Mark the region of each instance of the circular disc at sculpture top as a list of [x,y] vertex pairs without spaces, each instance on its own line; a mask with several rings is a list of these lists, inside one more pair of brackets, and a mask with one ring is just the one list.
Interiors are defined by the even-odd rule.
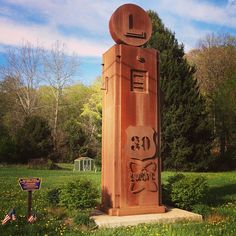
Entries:
[[112,15],[109,22],[109,27],[110,33],[114,41],[119,44],[124,44],[136,46],[140,46],[144,44],[148,41],[151,36],[152,32],[152,25],[151,20],[145,10],[138,6],[134,4],[124,4],[117,9]]

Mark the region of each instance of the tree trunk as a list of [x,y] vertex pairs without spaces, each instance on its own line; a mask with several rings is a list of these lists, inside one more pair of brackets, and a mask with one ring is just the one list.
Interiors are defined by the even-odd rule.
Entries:
[[55,103],[54,117],[53,132],[53,136],[54,150],[57,151],[58,149],[57,135],[58,121],[59,107],[60,95],[60,91],[58,90],[57,89]]

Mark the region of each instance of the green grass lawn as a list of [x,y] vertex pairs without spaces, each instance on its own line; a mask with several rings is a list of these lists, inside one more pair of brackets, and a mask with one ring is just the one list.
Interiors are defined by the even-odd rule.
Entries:
[[[71,214],[60,209],[51,209],[46,200],[46,192],[50,189],[60,186],[78,177],[88,178],[93,181],[96,187],[100,190],[101,172],[72,172],[73,165],[69,165],[63,164],[63,170],[35,170],[29,169],[25,166],[14,166],[0,167],[0,221],[13,206],[16,210],[17,220],[0,227],[0,235],[33,235],[111,235],[171,235],[205,235],[232,235],[236,235],[236,171],[219,173],[184,173],[188,175],[202,175],[207,178],[210,188],[210,192],[207,201],[213,212],[201,223],[195,223],[185,222],[174,224],[144,224],[133,227],[124,227],[113,229],[78,230],[71,222]],[[35,224],[26,223],[27,207],[27,192],[22,191],[18,183],[18,179],[23,177],[40,177],[42,180],[42,185],[40,190],[33,192],[33,209],[37,214],[38,218]],[[164,172],[162,175],[163,183],[169,176],[175,174],[172,172]]]

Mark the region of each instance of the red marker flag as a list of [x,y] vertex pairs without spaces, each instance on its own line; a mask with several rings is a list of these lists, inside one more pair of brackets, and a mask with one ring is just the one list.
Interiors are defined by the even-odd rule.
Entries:
[[5,225],[10,219],[11,221],[11,215],[7,214],[3,220],[2,223],[2,225]]
[[16,214],[15,209],[11,209],[5,217],[3,221],[2,220],[2,225],[6,224],[9,220],[11,220],[15,221],[16,219]]
[[30,215],[28,218],[28,222],[31,223],[35,222],[37,218],[36,215],[37,214],[32,214],[34,215]]

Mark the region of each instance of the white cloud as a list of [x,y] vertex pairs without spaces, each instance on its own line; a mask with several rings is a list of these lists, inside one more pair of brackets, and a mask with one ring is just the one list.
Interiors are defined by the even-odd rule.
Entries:
[[202,22],[214,24],[224,25],[236,28],[236,14],[234,11],[234,14],[229,14],[229,6],[225,5],[225,7],[215,5],[213,1],[213,3],[205,2],[194,0],[159,0],[159,2],[160,8],[171,13],[180,17],[189,19]]
[[55,29],[48,26],[30,25],[22,25],[8,19],[0,17],[0,32],[1,30],[0,44],[15,46],[19,44],[21,40],[26,40],[30,42],[34,42],[38,41],[42,42],[43,46],[48,49],[50,49],[52,44],[57,40],[58,40],[66,44],[69,51],[72,52],[72,51],[76,53],[80,56],[101,56],[105,51],[108,47],[106,44],[102,44],[95,41],[90,40],[81,38],[69,37],[59,34]]
[[106,0],[59,0],[55,1],[49,0],[42,0],[38,1],[30,0],[8,0],[7,3],[8,3],[23,7],[26,9],[32,9],[40,14],[45,17],[50,25],[54,26],[77,27],[81,29],[88,30],[92,33],[97,34],[102,34],[107,31],[108,27],[108,22],[110,17],[112,13],[117,7],[126,1],[120,0],[113,2]]
[[236,16],[236,0],[228,0],[227,10],[229,13],[230,14]]
[[[68,48],[75,50],[79,55],[86,56],[100,56],[112,43],[108,28],[108,21],[113,11],[119,6],[128,2],[124,0],[111,1],[109,0],[42,0],[38,1],[32,0],[1,0],[6,3],[0,8],[5,16],[10,17],[11,11],[11,5],[19,6],[28,12],[35,14],[36,19],[38,14],[43,20],[40,24],[30,25],[25,22],[21,22],[22,18],[17,22],[5,19],[0,19],[0,26],[1,32],[0,43],[15,45],[22,39],[33,41],[37,40],[42,41],[49,47],[53,41],[58,40],[65,42]],[[179,42],[183,42],[186,49],[196,46],[196,41],[210,31],[197,27],[197,22],[207,23],[222,26],[229,26],[236,29],[236,0],[230,0],[223,6],[216,6],[215,1],[179,0],[151,0],[147,1],[135,0],[131,0],[130,2],[140,5],[145,9],[152,9],[157,11],[166,26],[176,33]],[[62,25],[70,34],[66,34],[59,30]],[[16,13],[20,16],[20,11]],[[87,40],[84,36],[87,35]]]

